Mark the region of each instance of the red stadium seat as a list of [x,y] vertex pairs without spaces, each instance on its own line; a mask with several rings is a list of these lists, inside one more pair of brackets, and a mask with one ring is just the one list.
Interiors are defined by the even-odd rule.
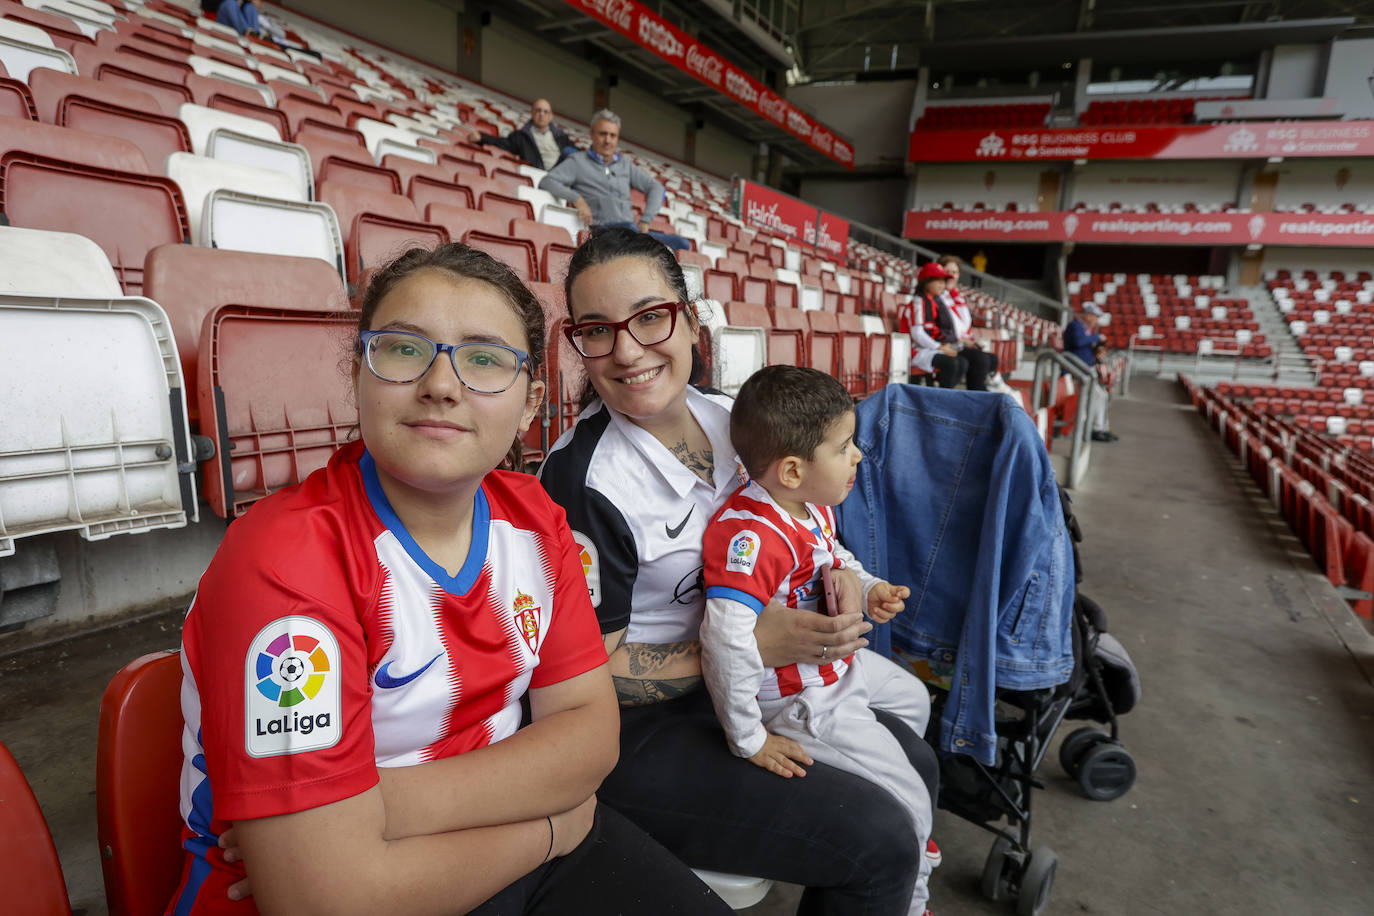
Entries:
[[0,885],[5,888],[6,912],[12,916],[70,916],[71,912],[59,857],[42,811],[18,764],[6,746],[0,742]]
[[[34,120],[38,120],[37,109],[28,85],[23,82],[0,75],[0,117]],[[41,68],[33,72],[56,72]]]
[[840,337],[839,378],[851,395],[859,399],[869,393],[870,369],[869,339],[863,330],[861,321],[857,315],[844,313],[836,316],[837,333]]
[[33,70],[30,81],[41,120],[89,133],[123,138],[138,146],[152,170],[161,173],[167,156],[174,152],[190,152],[192,148],[188,130],[179,119],[163,115],[156,100],[148,93],[128,87],[64,73],[48,68]]
[[339,111],[321,101],[316,101],[300,96],[293,95],[278,99],[278,109],[286,116],[289,127],[290,135],[294,138],[303,120],[310,119],[346,129],[346,120]]
[[479,209],[484,211],[501,215],[509,220],[533,220],[534,214],[531,204],[527,201],[522,200],[503,194],[486,191],[481,194],[479,200]]
[[333,452],[346,443],[358,419],[348,380],[338,372],[339,353],[349,337],[357,333],[357,315],[351,312],[289,311],[226,304],[207,315],[200,339],[198,392],[202,430],[216,441],[217,458],[202,465],[205,497],[215,512],[230,519],[242,514],[255,502],[283,487],[293,485],[327,463]]
[[78,45],[93,45],[93,40],[80,31],[72,19],[45,11],[27,7],[19,2],[0,2],[0,17],[40,28],[49,36],[56,48],[70,52]]
[[810,366],[842,380],[841,369],[841,357],[838,326],[834,313],[823,311],[812,311],[803,313],[808,325],[808,362]]
[[403,189],[407,191],[410,187],[412,178],[416,176],[422,176],[435,181],[442,182],[448,181],[450,176],[447,170],[436,164],[422,162],[405,156],[394,154],[387,154],[382,159],[380,165],[395,172],[399,177]]
[[477,231],[490,235],[503,237],[509,234],[509,221],[497,214],[487,213],[480,210],[456,207],[442,202],[430,202],[425,207],[425,221],[432,224],[442,226],[448,231],[451,239],[462,240],[470,231]]
[[559,243],[551,242],[543,247],[540,257],[540,273],[545,282],[553,283],[561,285],[566,278],[570,262],[576,251],[575,247]]
[[804,332],[799,329],[786,329],[774,327],[767,309],[762,304],[741,302],[729,302],[725,304],[726,320],[730,325],[742,327],[761,327],[767,329],[767,364],[772,365],[804,365]]
[[426,213],[429,203],[441,203],[451,206],[473,210],[475,202],[470,189],[450,182],[446,180],[438,181],[428,178],[423,175],[416,175],[411,179],[407,189],[407,194],[415,204],[418,212]]
[[553,244],[564,246],[571,246],[574,241],[565,228],[558,226],[552,226],[527,218],[515,218],[510,221],[510,231],[512,236],[518,238],[525,238],[533,241],[537,249],[543,251],[546,245]]
[[739,299],[738,279],[735,274],[727,271],[715,269],[707,269],[703,275],[704,297],[722,302]]
[[169,651],[144,656],[123,667],[107,686],[100,708],[96,780],[97,830],[109,916],[135,916],[163,911],[175,892],[186,857],[180,842],[181,830],[179,787],[184,757],[181,744],[183,725],[180,703],[181,653]]
[[318,199],[329,204],[335,210],[346,247],[352,238],[351,231],[359,214],[367,213],[418,223],[418,214],[411,200],[399,194],[373,190],[344,182],[330,181],[318,185]]
[[346,262],[350,281],[357,283],[364,268],[381,266],[411,248],[418,247],[430,249],[449,243],[450,238],[445,228],[414,220],[408,220],[367,212],[356,214],[346,245]]
[[537,255],[532,241],[508,238],[506,233],[494,234],[470,229],[462,238],[463,243],[482,250],[502,261],[512,268],[523,282],[535,281],[539,279]]
[[[187,386],[195,385],[201,331],[206,315],[221,305],[238,304],[286,310],[345,311],[350,308],[339,273],[322,259],[259,254],[176,244],[156,247],[148,253],[144,266],[144,293],[167,311]],[[187,398],[193,426],[197,417],[194,397]]]
[[775,306],[773,313],[773,325],[775,329],[795,332],[799,335],[798,340],[798,348],[796,365],[807,367],[811,366],[811,357],[808,342],[810,329],[806,317],[806,313],[798,309]]

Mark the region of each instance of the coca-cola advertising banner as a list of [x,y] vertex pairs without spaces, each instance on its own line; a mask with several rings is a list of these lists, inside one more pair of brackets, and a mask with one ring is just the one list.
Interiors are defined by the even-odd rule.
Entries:
[[736,178],[732,191],[735,211],[739,218],[752,225],[782,236],[790,237],[802,245],[816,248],[820,253],[842,260],[846,253],[849,234],[849,221],[790,196],[747,180]]
[[719,91],[805,142],[810,146],[838,163],[852,169],[854,160],[853,146],[706,47],[633,0],[564,0],[686,73]]
[[1063,212],[907,211],[903,235],[914,240],[963,240],[1020,242],[1064,242],[1212,245],[1229,246],[1245,245],[1374,247],[1374,214],[1245,213],[1181,214]]
[[908,159],[915,162],[977,161],[983,162],[1044,161],[1086,159],[1229,159],[1255,157],[1345,157],[1374,156],[1374,121],[1273,122],[1100,128],[918,131],[911,134]]

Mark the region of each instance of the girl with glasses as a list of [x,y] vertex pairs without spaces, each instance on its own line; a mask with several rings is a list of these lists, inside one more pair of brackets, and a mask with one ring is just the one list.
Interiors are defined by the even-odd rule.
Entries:
[[[183,633],[185,871],[169,913],[265,912],[555,914],[576,910],[645,914],[729,912],[689,870],[593,794],[616,759],[617,708],[579,554],[562,515],[533,477],[496,469],[512,458],[544,395],[537,371],[544,348],[544,319],[539,303],[508,267],[480,251],[456,243],[433,250],[412,249],[376,274],[366,293],[350,365],[361,435],[300,485],[269,496],[231,526],[199,587]],[[238,898],[246,866],[253,898]]]
[[[729,432],[731,398],[696,388],[698,321],[674,254],[654,239],[626,229],[606,229],[582,244],[570,262],[565,288],[570,315],[564,333],[581,356],[589,385],[577,424],[556,442],[540,471],[541,481],[566,513],[581,553],[621,709],[621,757],[598,794],[694,867],[805,884],[802,912],[907,914],[924,850],[908,815],[882,787],[820,763],[807,768],[806,777],[783,779],[731,754],[702,681],[698,633],[703,613],[702,538],[708,521],[740,483]],[[770,603],[754,630],[763,664],[774,667],[848,655],[866,645],[857,582],[850,572],[836,578],[846,612],[834,618]],[[936,798],[935,754],[912,729],[881,714]]]

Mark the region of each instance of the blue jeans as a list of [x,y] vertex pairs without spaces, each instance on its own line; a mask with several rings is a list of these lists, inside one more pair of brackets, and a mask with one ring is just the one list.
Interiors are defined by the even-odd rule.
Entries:
[[233,28],[241,35],[249,31],[260,32],[258,12],[254,4],[250,2],[239,3],[238,0],[224,0],[218,7],[216,11],[216,21],[222,24]]
[[[688,240],[675,234],[649,230],[648,234],[668,247],[676,251],[691,250],[691,244]],[[612,222],[600,224],[597,228],[620,227],[638,230],[637,224],[629,222]]]

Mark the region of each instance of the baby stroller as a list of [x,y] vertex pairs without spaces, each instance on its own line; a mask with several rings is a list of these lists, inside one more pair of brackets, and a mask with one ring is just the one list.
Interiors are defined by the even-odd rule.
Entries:
[[[1081,537],[1068,500],[1054,482],[1043,446],[1027,416],[1009,399],[1002,396],[891,385],[895,390],[860,403],[855,438],[865,456],[853,494],[839,507],[840,537],[874,574],[913,588],[907,611],[871,638],[873,647],[908,667],[932,688],[932,740],[942,757],[939,806],[996,834],[983,870],[980,889],[991,900],[1014,900],[1021,916],[1038,916],[1047,904],[1057,869],[1057,856],[1046,846],[1032,847],[1032,789],[1045,787],[1035,774],[1063,719],[1091,719],[1109,726],[1107,733],[1090,726],[1076,730],[1061,744],[1061,763],[1091,799],[1108,800],[1122,796],[1135,781],[1135,762],[1120,743],[1117,717],[1134,705],[1140,689],[1127,654],[1107,632],[1102,608],[1078,592],[1077,542]],[[948,583],[958,574],[981,580],[1012,569],[990,554],[1030,552],[1038,559],[1015,569],[1015,580],[1048,582],[1028,612],[1028,593],[1009,587],[968,597]],[[1026,658],[1003,658],[1019,638],[1054,647],[1035,679],[1010,676]],[[1013,545],[989,534],[996,525],[1027,527],[1030,536]],[[968,632],[980,630],[974,609],[994,618],[983,627],[995,636],[991,645],[968,640]],[[990,721],[975,731],[960,730],[981,703],[991,708]],[[950,617],[962,618],[942,631],[962,635],[940,639],[929,635]],[[968,684],[981,681],[987,688],[972,703]],[[972,557],[956,575],[950,568],[955,556]],[[998,515],[994,502],[1011,501],[1013,510]]]

